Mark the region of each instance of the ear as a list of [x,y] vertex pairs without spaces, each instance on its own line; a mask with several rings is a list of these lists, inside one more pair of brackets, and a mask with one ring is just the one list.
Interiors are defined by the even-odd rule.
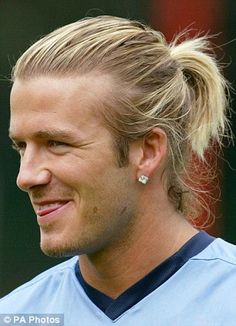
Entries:
[[139,160],[137,172],[137,180],[142,174],[150,178],[154,174],[158,171],[162,173],[167,154],[167,136],[165,132],[160,128],[154,128],[143,138],[142,147],[142,152],[141,150],[142,155],[140,155]]

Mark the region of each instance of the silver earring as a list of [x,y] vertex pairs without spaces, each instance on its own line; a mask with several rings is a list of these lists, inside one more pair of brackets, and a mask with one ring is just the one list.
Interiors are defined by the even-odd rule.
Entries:
[[145,183],[146,185],[149,179],[149,177],[144,175],[141,175],[138,179],[139,182],[145,185]]

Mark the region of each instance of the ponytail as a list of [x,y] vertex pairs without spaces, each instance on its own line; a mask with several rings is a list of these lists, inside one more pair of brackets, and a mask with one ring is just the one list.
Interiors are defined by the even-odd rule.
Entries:
[[183,75],[183,82],[187,84],[187,91],[190,98],[190,108],[188,126],[188,142],[191,146],[193,151],[201,158],[203,159],[204,155],[204,150],[208,147],[210,140],[214,140],[221,144],[221,139],[224,134],[227,121],[225,114],[225,110],[227,105],[227,82],[221,74],[214,57],[209,54],[209,43],[206,37],[201,37],[184,41],[177,45],[178,37],[174,42],[170,44],[170,51],[172,58],[178,62],[181,68]]

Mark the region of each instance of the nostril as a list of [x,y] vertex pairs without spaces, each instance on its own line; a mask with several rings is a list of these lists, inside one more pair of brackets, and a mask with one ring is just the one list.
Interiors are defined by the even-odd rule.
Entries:
[[43,169],[39,167],[38,169],[21,168],[17,177],[17,178],[16,182],[18,187],[22,190],[27,192],[28,191],[33,187],[41,185],[45,185],[49,183],[51,179],[51,174],[47,169]]

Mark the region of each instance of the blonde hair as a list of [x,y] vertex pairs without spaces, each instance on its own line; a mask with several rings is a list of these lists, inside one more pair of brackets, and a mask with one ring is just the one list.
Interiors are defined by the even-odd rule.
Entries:
[[90,73],[94,71],[112,75],[118,83],[112,99],[104,99],[105,108],[103,114],[108,126],[113,133],[118,151],[118,157],[120,166],[127,164],[129,142],[142,137],[157,126],[161,128],[166,132],[168,139],[169,159],[167,169],[167,190],[176,207],[186,215],[194,217],[189,208],[192,204],[183,197],[182,193],[197,193],[198,187],[187,182],[191,153],[203,160],[205,151],[214,142],[221,144],[227,122],[225,113],[227,105],[227,84],[221,73],[214,57],[209,53],[209,43],[207,37],[197,37],[193,39],[186,39],[180,43],[177,37],[172,43],[168,44],[162,34],[138,22],[122,18],[107,16],[101,16],[93,18],[87,18],[57,29],[34,44],[19,58],[13,70],[12,79],[25,79],[45,75],[51,75],[60,77]]

